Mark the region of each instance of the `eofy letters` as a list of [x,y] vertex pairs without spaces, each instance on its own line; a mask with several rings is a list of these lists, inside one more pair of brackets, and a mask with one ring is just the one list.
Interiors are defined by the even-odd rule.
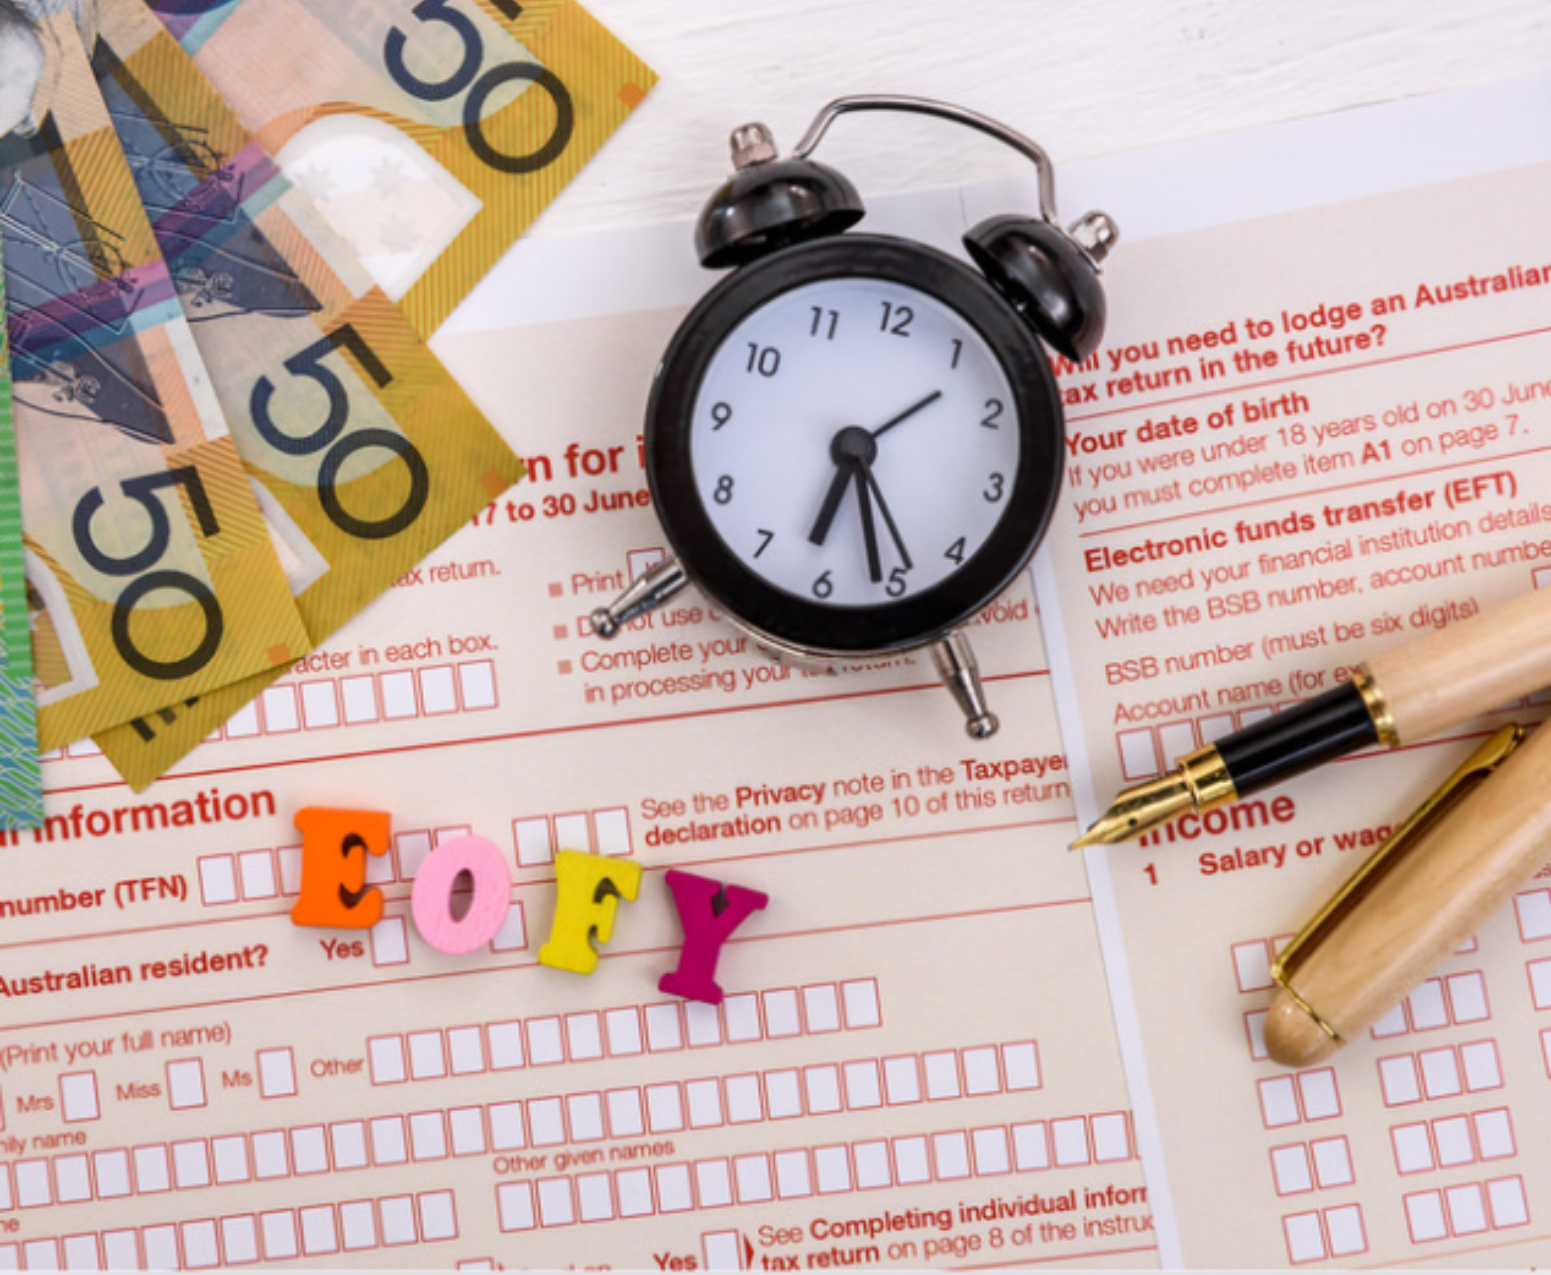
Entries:
[[[367,856],[385,854],[390,841],[391,819],[385,812],[309,807],[297,812],[294,822],[303,834],[302,880],[291,918],[299,926],[368,929],[383,917],[383,895],[377,887],[366,885]],[[503,923],[510,906],[511,876],[497,847],[482,837],[466,835],[442,841],[420,866],[412,887],[411,914],[420,936],[435,949],[452,954],[470,953],[490,942]],[[620,900],[633,901],[638,895],[643,869],[634,862],[563,849],[556,856],[557,896],[550,936],[537,954],[540,964],[589,975],[598,963],[597,944],[610,941]],[[676,969],[659,979],[660,991],[711,1004],[720,1003],[724,993],[713,977],[722,945],[745,919],[768,904],[766,894],[672,869],[664,874],[685,935]],[[451,901],[462,880],[471,884],[468,906],[455,915]]]

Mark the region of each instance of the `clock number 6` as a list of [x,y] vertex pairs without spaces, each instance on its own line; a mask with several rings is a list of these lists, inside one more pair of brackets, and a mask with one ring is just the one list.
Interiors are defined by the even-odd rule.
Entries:
[[[385,67],[397,86],[421,101],[446,101],[468,90],[463,107],[463,127],[470,149],[487,167],[510,174],[533,172],[550,165],[567,147],[575,126],[575,107],[567,88],[556,75],[534,62],[509,62],[483,71],[485,49],[479,30],[473,20],[446,0],[421,0],[410,12],[422,24],[436,23],[450,27],[463,45],[461,63],[441,81],[422,80],[409,69],[405,57],[408,38],[397,26],[388,31],[383,50]],[[518,80],[532,81],[550,97],[556,112],[555,126],[547,141],[527,155],[512,155],[497,150],[484,135],[482,117],[487,100],[501,85]]]
[[[115,601],[110,626],[114,646],[125,663],[143,676],[159,680],[177,680],[200,671],[218,651],[225,627],[221,606],[208,586],[192,575],[171,569],[147,570],[162,559],[171,541],[171,522],[163,502],[152,494],[162,488],[182,485],[198,522],[200,534],[208,538],[218,535],[220,528],[197,468],[184,466],[120,482],[124,496],[142,506],[150,520],[150,533],[143,549],[119,558],[108,554],[98,545],[92,530],[93,516],[106,504],[99,486],[88,490],[76,505],[72,520],[72,533],[78,550],[89,565],[106,575],[115,577],[136,576]],[[166,661],[149,656],[137,646],[130,630],[130,619],[141,598],[158,588],[181,591],[198,603],[204,617],[204,632],[197,646],[185,657]]]
[[[250,415],[259,437],[278,451],[297,458],[324,451],[316,480],[320,503],[329,519],[347,534],[359,539],[386,539],[404,530],[419,517],[429,497],[429,477],[425,461],[413,443],[400,435],[383,429],[362,429],[340,439],[350,417],[350,398],[344,383],[322,360],[346,350],[380,388],[392,382],[392,374],[351,324],[347,322],[284,362],[284,367],[296,378],[312,380],[321,387],[329,402],[326,420],[310,434],[295,436],[278,429],[270,410],[276,387],[267,375],[256,380],[250,398]],[[355,452],[378,446],[399,456],[409,473],[409,489],[401,506],[388,516],[368,522],[345,510],[337,494],[337,478],[344,464]]]

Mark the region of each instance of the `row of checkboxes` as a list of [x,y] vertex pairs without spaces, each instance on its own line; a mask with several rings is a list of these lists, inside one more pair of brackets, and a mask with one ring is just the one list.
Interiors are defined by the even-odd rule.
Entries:
[[[296,682],[285,680],[271,685],[209,734],[207,741],[291,735],[299,732],[492,710],[500,706],[494,661],[480,660],[407,669],[395,669]],[[100,756],[100,749],[87,739],[46,754],[45,758]]]
[[263,1131],[25,1160],[0,1168],[0,1212],[298,1176],[590,1142],[734,1124],[1038,1089],[1041,1083],[1037,1051],[1032,1041],[745,1074],[496,1103]]
[[1518,1155],[1510,1110],[1506,1106],[1481,1111],[1404,1124],[1392,1128],[1391,1137],[1397,1171],[1403,1175],[1509,1158]]
[[860,979],[731,995],[715,1006],[702,1002],[664,1001],[644,1005],[373,1037],[366,1042],[371,1080],[378,1085],[601,1059],[877,1028],[883,1023],[876,979]]
[[358,1252],[371,1249],[450,1240],[459,1237],[453,1192],[439,1191],[302,1207],[31,1240],[0,1245],[0,1269],[43,1270],[194,1270]]
[[1129,1113],[1115,1112],[1001,1126],[994,1126],[616,1170],[606,1170],[498,1184],[495,1197],[502,1231],[512,1232],[795,1199],[1006,1175],[1010,1173],[1123,1162],[1135,1156]]

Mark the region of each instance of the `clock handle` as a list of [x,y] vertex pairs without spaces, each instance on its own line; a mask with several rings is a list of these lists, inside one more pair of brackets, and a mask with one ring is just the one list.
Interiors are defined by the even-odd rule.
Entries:
[[823,108],[793,150],[789,159],[806,159],[816,147],[832,123],[843,114],[871,110],[885,110],[926,115],[955,122],[997,139],[1031,160],[1037,168],[1040,214],[1045,221],[1055,221],[1054,167],[1045,150],[1032,140],[991,118],[965,108],[933,99],[899,95],[856,95],[836,99]]
[[688,584],[688,578],[678,558],[667,558],[639,576],[610,605],[592,610],[589,618],[595,632],[600,638],[611,639],[630,621],[666,602]]
[[987,705],[977,662],[967,637],[960,631],[954,631],[930,647],[936,670],[966,717],[966,731],[972,738],[984,740],[997,732],[1000,721]]

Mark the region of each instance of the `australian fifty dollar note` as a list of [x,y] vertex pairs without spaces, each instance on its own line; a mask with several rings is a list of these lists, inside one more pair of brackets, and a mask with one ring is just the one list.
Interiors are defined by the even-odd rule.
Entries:
[[166,0],[147,0],[250,130],[315,197],[319,208],[402,305],[416,331],[427,338],[634,109],[655,82],[656,75],[575,0]]
[[[201,354],[282,553],[309,637],[320,642],[515,481],[523,471],[515,455],[422,341],[400,307],[392,303],[154,17],[139,2],[107,6],[94,70]],[[106,755],[135,788],[145,787],[284,671],[274,669],[95,737]]]
[[70,9],[44,0],[22,0],[36,48],[47,57],[26,127],[0,139],[0,236],[4,239],[7,298],[40,747],[43,751],[300,657],[310,642],[114,133]]

